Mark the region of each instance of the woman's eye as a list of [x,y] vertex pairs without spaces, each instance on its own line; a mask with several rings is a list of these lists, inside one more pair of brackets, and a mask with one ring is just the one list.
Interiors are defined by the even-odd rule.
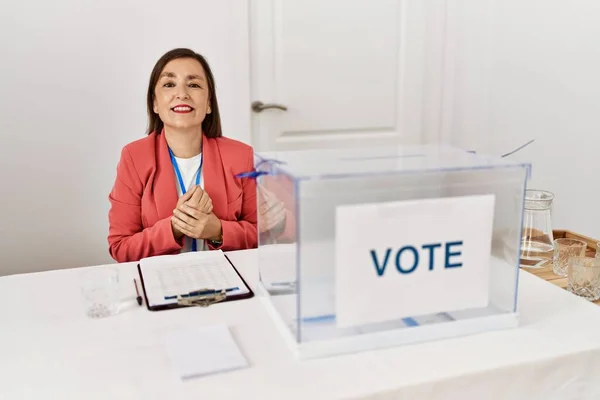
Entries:
[[191,83],[190,85],[189,83],[189,87],[194,88],[200,88],[200,85],[195,83]]
[[170,88],[175,86],[176,85],[172,82],[168,82],[164,84],[163,87],[165,87]]

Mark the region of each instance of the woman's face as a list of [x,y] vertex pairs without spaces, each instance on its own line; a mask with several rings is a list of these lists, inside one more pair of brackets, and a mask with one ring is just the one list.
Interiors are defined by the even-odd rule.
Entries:
[[204,70],[199,62],[192,58],[179,58],[171,61],[165,66],[155,87],[154,112],[158,114],[166,128],[184,129],[195,128],[199,129],[206,115],[210,113],[209,94],[207,80]]

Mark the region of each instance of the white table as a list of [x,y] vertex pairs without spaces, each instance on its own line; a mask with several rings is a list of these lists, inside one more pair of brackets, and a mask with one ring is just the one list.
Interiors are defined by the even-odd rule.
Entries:
[[[600,308],[528,273],[521,271],[520,294],[521,328],[441,341],[308,361],[295,361],[258,298],[221,304],[216,306],[152,312],[136,304],[132,279],[136,274],[135,263],[120,264],[124,306],[118,316],[93,321],[84,315],[78,275],[85,269],[64,270],[0,277],[0,399],[244,399],[328,399],[332,398],[459,399],[600,399]],[[164,335],[170,331],[223,322],[229,325],[235,338],[251,365],[246,369],[181,382],[172,368],[163,343]],[[255,287],[257,280],[257,262],[255,250],[229,253],[231,259],[251,286]]]

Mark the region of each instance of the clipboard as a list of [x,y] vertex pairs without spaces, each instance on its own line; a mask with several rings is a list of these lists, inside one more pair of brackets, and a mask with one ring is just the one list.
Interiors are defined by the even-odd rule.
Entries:
[[[151,306],[148,300],[148,293],[146,284],[140,263],[138,263],[137,266],[143,293],[145,305],[149,311],[160,311],[180,308],[193,307],[196,305],[185,305],[177,303],[171,303]],[[222,254],[228,263],[244,285],[247,292],[245,293],[233,295],[228,295],[223,299],[211,304],[212,305],[219,303],[246,299],[254,297],[254,293],[226,254]]]

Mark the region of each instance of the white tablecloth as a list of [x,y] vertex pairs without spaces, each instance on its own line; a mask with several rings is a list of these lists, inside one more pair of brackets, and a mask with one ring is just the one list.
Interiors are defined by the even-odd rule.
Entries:
[[[136,274],[135,264],[120,264],[123,306],[118,316],[93,321],[84,315],[79,279],[84,268],[0,277],[0,399],[237,399],[329,399],[333,398],[456,399],[600,399],[600,308],[525,272],[521,272],[519,296],[521,326],[516,329],[323,359],[296,362],[258,298],[221,304],[207,308],[193,308],[153,312],[137,305],[132,279]],[[164,344],[164,336],[170,331],[226,322],[250,364],[246,369],[182,381],[171,366]],[[255,250],[229,253],[231,259],[251,286],[255,287],[257,279],[257,263]]]

